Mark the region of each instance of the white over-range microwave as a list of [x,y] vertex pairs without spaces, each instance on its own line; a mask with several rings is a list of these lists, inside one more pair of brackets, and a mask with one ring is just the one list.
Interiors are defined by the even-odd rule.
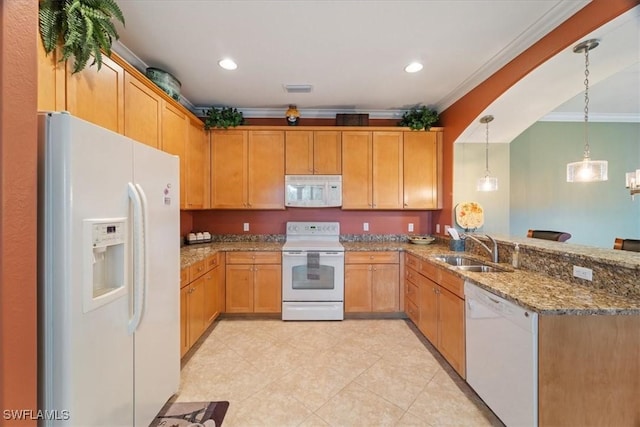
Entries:
[[285,206],[290,207],[338,207],[342,205],[342,175],[285,175]]

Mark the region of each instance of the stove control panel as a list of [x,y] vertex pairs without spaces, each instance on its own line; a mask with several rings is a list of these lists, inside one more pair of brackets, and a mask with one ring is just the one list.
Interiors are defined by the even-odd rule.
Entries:
[[339,236],[340,232],[340,226],[339,222],[287,222],[287,236]]

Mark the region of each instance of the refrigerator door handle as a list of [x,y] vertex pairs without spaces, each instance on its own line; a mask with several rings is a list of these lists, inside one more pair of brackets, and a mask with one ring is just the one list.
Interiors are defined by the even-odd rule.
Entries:
[[128,183],[128,193],[133,205],[133,219],[132,223],[133,239],[133,284],[132,293],[134,301],[133,309],[133,317],[129,320],[128,327],[128,331],[131,335],[140,324],[143,306],[143,299],[144,295],[143,282],[145,274],[144,267],[144,254],[143,241],[144,237],[143,210],[142,200],[139,193],[133,183]]
[[144,316],[147,301],[148,285],[148,276],[149,262],[148,237],[149,225],[148,218],[149,206],[146,194],[140,184],[135,183],[135,186],[142,202],[142,226],[143,224],[141,244],[143,268],[144,273],[142,283],[142,292],[141,301],[142,305],[139,322],[141,321]]

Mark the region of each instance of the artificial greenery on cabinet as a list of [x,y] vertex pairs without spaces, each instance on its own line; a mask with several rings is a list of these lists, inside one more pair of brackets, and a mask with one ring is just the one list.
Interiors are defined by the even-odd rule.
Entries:
[[83,70],[92,56],[94,61],[89,66],[97,65],[100,70],[102,63],[102,51],[110,57],[112,42],[120,38],[112,21],[116,19],[124,25],[125,20],[121,10],[114,0],[39,0],[39,28],[45,51],[48,54],[60,46],[62,55],[60,62],[65,61],[74,56],[73,74]]
[[205,110],[205,118],[204,122],[206,130],[213,128],[222,128],[226,129],[230,127],[235,127],[243,124],[244,120],[243,113],[238,111],[236,108],[226,107],[219,108],[213,107],[209,110]]
[[427,108],[425,105],[421,107],[415,107],[404,113],[400,122],[399,121],[399,126],[408,127],[413,130],[428,130],[439,120],[439,116],[436,110]]

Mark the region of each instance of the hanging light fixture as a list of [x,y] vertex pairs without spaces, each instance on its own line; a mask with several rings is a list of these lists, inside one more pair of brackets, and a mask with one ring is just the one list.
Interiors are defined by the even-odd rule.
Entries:
[[630,189],[630,193],[633,201],[635,195],[640,193],[640,168],[635,171],[631,172],[627,172],[625,176],[626,180],[626,188]]
[[488,152],[489,150],[489,123],[495,119],[492,115],[486,115],[479,120],[479,122],[486,125],[486,130],[485,132],[486,136],[485,159],[485,175],[477,180],[477,190],[486,192],[491,191],[496,191],[498,188],[498,181],[497,177],[492,177],[489,170]]
[[589,97],[588,93],[589,87],[589,72],[588,68],[589,64],[589,51],[599,45],[599,41],[595,39],[590,39],[580,43],[573,48],[574,53],[585,53],[585,81],[584,79],[585,88],[584,127],[585,143],[583,157],[582,161],[567,163],[567,182],[587,182],[608,181],[608,162],[601,160],[591,160],[588,133],[588,113]]

